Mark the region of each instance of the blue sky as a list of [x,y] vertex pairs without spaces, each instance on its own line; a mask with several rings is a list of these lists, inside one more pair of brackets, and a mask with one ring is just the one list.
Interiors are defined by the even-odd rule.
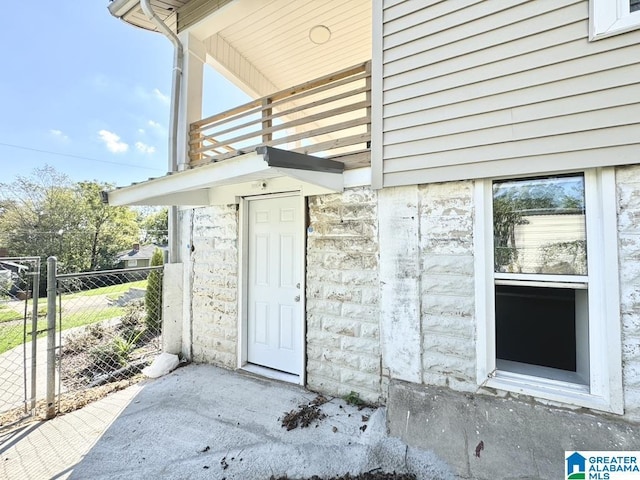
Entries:
[[[13,181],[17,175],[28,175],[36,168],[47,164],[66,174],[74,181],[99,180],[122,186],[165,173],[167,166],[167,133],[173,52],[171,43],[161,35],[138,29],[111,16],[107,10],[108,0],[36,0],[28,2],[9,2],[3,6],[3,25],[0,31],[0,48],[2,63],[0,78],[0,183]],[[208,68],[205,77],[205,114],[213,114],[244,102],[248,98]]]

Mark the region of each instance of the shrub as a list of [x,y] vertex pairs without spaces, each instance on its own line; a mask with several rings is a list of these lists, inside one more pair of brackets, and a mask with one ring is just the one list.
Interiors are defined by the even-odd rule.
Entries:
[[145,309],[143,304],[142,299],[133,301],[124,307],[124,312],[121,318],[120,329],[127,329],[131,327],[136,327],[142,326],[145,321],[146,316]]
[[113,341],[113,349],[116,354],[121,365],[125,365],[128,363],[130,355],[136,347],[137,343],[144,331],[134,331],[126,338],[120,337],[116,337]]
[[94,348],[89,351],[90,369],[95,373],[96,371],[101,372],[107,372],[119,369],[123,364],[120,356],[114,343],[113,344],[102,345]]
[[92,331],[85,331],[85,332],[68,335],[64,340],[62,350],[62,355],[74,355],[87,352],[101,342],[100,339],[102,336],[102,332],[99,333],[99,337],[94,335]]
[[[153,332],[160,332],[162,316],[162,274],[160,270],[153,270],[148,274],[147,289],[145,295],[145,299],[146,315],[145,322],[148,329]],[[158,266],[163,265],[163,254],[160,249],[156,249],[151,260],[151,266]]]

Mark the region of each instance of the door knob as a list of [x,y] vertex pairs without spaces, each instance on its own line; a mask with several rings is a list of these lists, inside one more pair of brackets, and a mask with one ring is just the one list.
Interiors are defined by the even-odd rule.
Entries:
[[296,302],[299,302],[300,300],[300,295],[296,295],[294,298],[295,303]]

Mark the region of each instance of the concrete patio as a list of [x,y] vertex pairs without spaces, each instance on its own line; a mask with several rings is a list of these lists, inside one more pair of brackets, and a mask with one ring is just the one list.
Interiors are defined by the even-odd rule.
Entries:
[[32,423],[0,435],[0,477],[11,479],[84,479],[145,478],[184,479],[268,480],[272,475],[303,479],[313,475],[328,476],[376,470],[416,473],[418,479],[443,479],[454,478],[447,466],[433,454],[405,446],[401,441],[386,436],[385,409],[359,409],[339,399],[331,399],[319,408],[328,416],[307,428],[288,431],[280,425],[284,414],[312,401],[316,395],[296,386],[220,369],[209,365],[189,365],[157,380],[148,380],[107,397],[78,411],[44,422]]

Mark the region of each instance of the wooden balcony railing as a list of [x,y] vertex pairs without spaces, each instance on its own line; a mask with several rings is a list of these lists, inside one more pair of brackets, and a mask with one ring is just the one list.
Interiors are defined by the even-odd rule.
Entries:
[[273,94],[232,109],[195,122],[190,127],[190,166],[220,161],[245,153],[254,151],[259,146],[271,146],[297,152],[344,161],[346,169],[370,164],[370,126],[371,84],[370,61]]

